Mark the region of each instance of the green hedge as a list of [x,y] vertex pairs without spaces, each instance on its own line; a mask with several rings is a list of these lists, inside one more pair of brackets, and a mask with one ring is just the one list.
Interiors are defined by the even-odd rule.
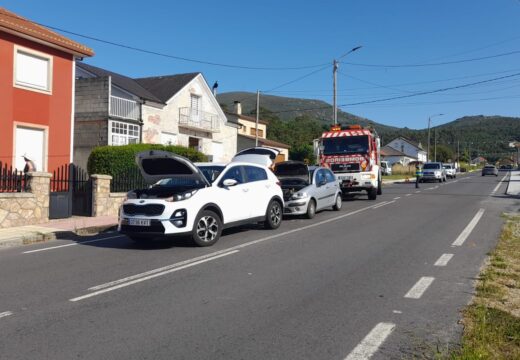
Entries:
[[122,146],[103,146],[94,148],[88,159],[87,169],[89,174],[95,174],[114,175],[122,173],[128,170],[137,168],[135,161],[135,155],[141,151],[150,150],[162,150],[171,152],[185,157],[195,162],[207,161],[207,156],[193,149],[179,146],[154,144],[131,144]]

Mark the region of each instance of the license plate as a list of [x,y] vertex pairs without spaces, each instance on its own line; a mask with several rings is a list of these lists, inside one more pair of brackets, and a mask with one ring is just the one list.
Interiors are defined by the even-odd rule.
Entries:
[[129,219],[129,225],[134,226],[149,226],[151,225],[151,221],[148,219]]
[[342,180],[352,180],[353,178],[353,176],[339,176],[339,179]]

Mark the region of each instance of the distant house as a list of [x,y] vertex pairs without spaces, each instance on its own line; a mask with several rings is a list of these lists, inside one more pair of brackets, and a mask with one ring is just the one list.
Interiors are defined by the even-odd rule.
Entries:
[[480,157],[477,157],[471,160],[471,163],[473,164],[480,165],[478,164],[483,164],[487,163],[487,159],[483,157],[479,156]]
[[51,172],[59,167],[72,161],[74,90],[75,79],[74,74],[76,59],[93,56],[93,50],[44,27],[0,7],[0,159],[0,163],[22,169],[25,165],[22,155],[26,154],[35,162],[37,170]]
[[404,137],[399,137],[389,142],[386,146],[390,147],[410,157],[415,159],[420,162],[427,162],[427,153],[422,147],[421,143],[418,143]]
[[193,148],[202,152],[214,161],[228,161],[236,152],[236,138],[239,125],[228,121],[201,73],[182,74],[158,77],[135,79],[90,65],[78,63],[76,96],[75,133],[75,160],[77,164],[84,167],[93,148],[102,145],[122,145],[134,143],[149,143],[179,145]]
[[270,147],[278,149],[280,152],[276,161],[284,161],[289,159],[289,145],[279,142],[267,139],[266,137],[267,133],[267,129],[269,122],[266,120],[259,119],[258,123],[258,138],[257,135],[256,117],[248,116],[242,114],[241,105],[237,100],[234,105],[234,112],[228,112],[226,113],[228,120],[240,124],[240,129],[238,130],[237,143],[237,151],[238,151],[256,146],[256,140],[258,139],[258,146]]
[[388,161],[389,165],[391,166],[397,163],[406,166],[410,164],[410,162],[417,161],[417,158],[409,156],[404,153],[397,150],[387,145],[381,148],[381,160]]

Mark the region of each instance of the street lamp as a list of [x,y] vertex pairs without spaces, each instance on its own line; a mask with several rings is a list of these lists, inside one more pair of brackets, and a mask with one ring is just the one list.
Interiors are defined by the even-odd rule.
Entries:
[[427,152],[427,161],[429,161],[430,157],[430,133],[431,119],[435,117],[441,116],[445,115],[441,113],[437,114],[436,114],[429,116],[428,121],[428,135]]
[[338,60],[342,58],[355,51],[359,50],[362,46],[358,46],[353,48],[338,58],[333,60],[333,122],[335,126],[337,123],[337,85],[336,87],[337,82],[337,78]]

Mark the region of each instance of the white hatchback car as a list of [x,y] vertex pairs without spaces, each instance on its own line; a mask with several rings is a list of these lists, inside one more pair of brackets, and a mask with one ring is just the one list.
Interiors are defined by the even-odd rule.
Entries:
[[277,178],[267,167],[256,164],[241,162],[230,162],[212,182],[187,158],[166,151],[150,150],[136,154],[136,161],[145,180],[153,185],[148,188],[130,191],[120,210],[119,232],[138,242],[144,242],[156,237],[189,235],[198,246],[209,246],[217,242],[224,228],[247,223],[264,222],[264,226],[269,229],[276,229],[281,225],[284,202],[282,191]]

